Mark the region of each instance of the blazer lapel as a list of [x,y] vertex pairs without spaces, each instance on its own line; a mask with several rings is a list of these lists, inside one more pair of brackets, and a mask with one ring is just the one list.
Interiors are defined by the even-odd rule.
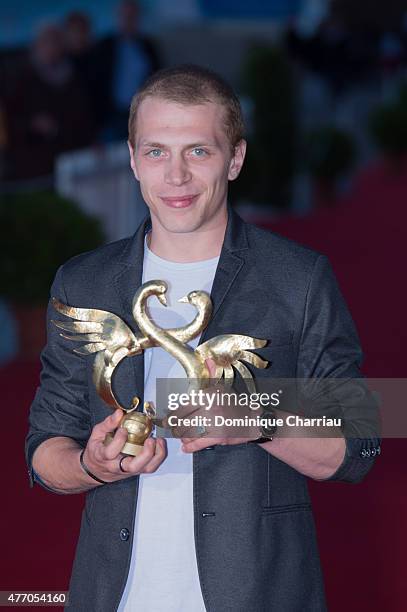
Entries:
[[[132,314],[132,302],[135,293],[142,283],[143,264],[144,254],[144,241],[145,235],[151,225],[149,217],[147,217],[139,227],[133,238],[127,245],[118,263],[119,271],[114,277],[113,282],[121,308],[123,321],[135,332],[140,333]],[[135,384],[134,387],[140,399],[139,411],[143,409],[144,381],[144,352],[129,359],[133,368]]]
[[228,222],[223,245],[211,292],[211,297],[213,304],[213,313],[210,321],[207,327],[202,334],[200,344],[206,341],[215,328],[216,318],[217,313],[221,305],[231,290],[236,279],[244,263],[243,254],[249,248],[247,238],[244,221],[228,206]]

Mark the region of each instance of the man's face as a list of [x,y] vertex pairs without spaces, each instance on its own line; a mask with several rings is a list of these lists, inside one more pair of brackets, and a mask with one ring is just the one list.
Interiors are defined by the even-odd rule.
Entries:
[[138,109],[134,152],[130,146],[132,170],[140,184],[143,197],[150,210],[153,222],[158,224],[167,231],[175,233],[186,233],[212,229],[225,217],[228,181],[237,178],[243,163],[246,143],[242,141],[236,148],[233,157],[223,123],[224,108],[217,103],[188,106],[154,97],[147,97]]

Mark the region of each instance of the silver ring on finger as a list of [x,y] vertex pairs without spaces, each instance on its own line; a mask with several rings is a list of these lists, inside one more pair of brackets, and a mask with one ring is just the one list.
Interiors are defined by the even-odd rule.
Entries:
[[127,455],[125,455],[120,459],[119,463],[119,467],[121,471],[121,472],[126,473],[128,473],[123,467],[122,463],[125,458],[126,460]]
[[196,427],[196,431],[199,437],[201,437],[205,436],[207,432],[205,426],[201,425]]

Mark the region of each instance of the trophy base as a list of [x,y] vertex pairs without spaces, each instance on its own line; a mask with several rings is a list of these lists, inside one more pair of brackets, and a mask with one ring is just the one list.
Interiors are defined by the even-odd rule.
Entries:
[[144,447],[143,445],[138,445],[127,441],[121,451],[124,455],[125,454],[133,456],[138,456],[138,454],[140,454]]
[[[121,450],[121,453],[133,456],[138,456],[136,455],[140,454],[143,449],[143,445],[139,445],[128,441],[129,442],[126,442]],[[109,433],[105,436],[104,444],[107,445],[113,440],[113,434]]]

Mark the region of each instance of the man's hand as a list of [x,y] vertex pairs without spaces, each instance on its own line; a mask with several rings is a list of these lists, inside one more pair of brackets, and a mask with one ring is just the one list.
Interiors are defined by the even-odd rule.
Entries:
[[[113,414],[95,426],[88,441],[83,457],[85,464],[92,473],[108,483],[139,474],[155,472],[167,456],[167,448],[165,439],[159,438],[149,438],[145,441],[143,451],[136,457],[127,456],[122,462],[122,466],[126,473],[121,472],[119,465],[120,459],[125,456],[120,452],[127,438],[127,431],[118,425],[124,413],[118,408]],[[105,446],[103,442],[107,433],[113,432],[118,427],[111,442]]]
[[[180,426],[171,428],[174,436],[182,438],[182,450],[187,453],[195,452],[214,445],[233,445],[245,443],[260,437],[260,432],[259,427],[255,426],[249,427],[240,427],[236,426],[232,427],[228,425],[219,426],[214,423],[215,415],[222,416],[226,419],[235,418],[242,418],[245,416],[252,418],[256,417],[257,412],[251,410],[247,407],[219,405],[214,404],[210,410],[205,410],[205,406],[184,406],[179,408],[173,413],[179,419],[184,419],[194,417],[201,417],[206,420],[204,425],[205,431],[202,435],[197,436],[195,427],[190,427]],[[215,376],[216,368],[213,360],[207,358],[206,363],[209,370],[211,377]],[[206,389],[205,391],[209,393],[215,393],[217,389]],[[222,389],[227,392],[227,388]]]

